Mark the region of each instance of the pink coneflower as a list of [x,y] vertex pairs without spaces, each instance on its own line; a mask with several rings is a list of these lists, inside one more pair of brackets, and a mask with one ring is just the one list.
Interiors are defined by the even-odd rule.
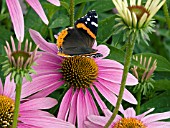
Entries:
[[[71,124],[60,119],[55,118],[55,117],[47,112],[40,110],[41,109],[48,109],[52,107],[57,104],[57,101],[56,100],[52,98],[47,97],[45,98],[38,98],[27,101],[26,101],[22,99],[22,103],[20,105],[19,116],[18,120],[18,124],[17,128],[58,128],[56,127],[65,128],[73,128],[75,127]],[[10,82],[10,77],[8,76],[3,87],[1,80],[0,81],[0,127],[3,128],[7,128],[11,127],[13,121],[13,117],[15,96],[15,88],[16,86],[14,82]]]
[[[62,100],[57,117],[61,119],[66,120],[74,124],[76,123],[76,119],[77,117],[78,128],[83,128],[84,126],[83,122],[86,118],[87,115],[92,114],[99,115],[99,113],[95,102],[93,96],[96,100],[99,106],[102,110],[107,107],[100,97],[99,93],[103,95],[111,104],[115,106],[117,100],[117,96],[119,92],[123,69],[123,65],[113,60],[106,59],[102,58],[98,58],[94,59],[95,58],[77,56],[73,57],[64,58],[57,55],[58,50],[55,44],[49,43],[44,40],[39,33],[31,29],[30,32],[31,36],[35,43],[39,45],[41,50],[46,51],[38,53],[43,55],[37,61],[38,66],[34,68],[37,73],[38,74],[33,76],[33,80],[28,88],[27,84],[30,84],[26,82],[23,86],[23,92],[26,97],[30,93],[34,93],[40,90],[40,92],[32,96],[32,98],[46,96],[64,84],[68,89],[68,90]],[[95,42],[94,48],[98,50],[105,58],[109,53],[109,49],[104,45],[99,45],[98,47]],[[133,96],[129,91],[125,89],[125,93],[124,94],[123,99],[133,104],[137,103],[135,98]],[[138,83],[137,79],[129,73],[126,84],[129,85],[134,85]],[[122,105],[119,110],[122,111]]]
[[[148,115],[146,115],[154,110],[154,108],[151,109],[143,113],[144,114],[136,115],[136,114],[135,110],[132,108],[128,108],[122,113],[123,115],[123,117],[117,115],[113,122],[109,128],[170,128],[170,122],[160,121],[161,120],[167,119],[170,118],[170,112],[157,113]],[[88,121],[85,121],[85,124],[87,128],[103,128],[107,122],[110,118],[112,114],[110,111],[105,109],[106,116],[101,116],[91,115],[87,117]]]

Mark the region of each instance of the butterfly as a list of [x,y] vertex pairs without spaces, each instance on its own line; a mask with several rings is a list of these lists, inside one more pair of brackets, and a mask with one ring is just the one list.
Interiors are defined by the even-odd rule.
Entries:
[[58,34],[57,43],[58,51],[58,55],[65,57],[78,56],[76,55],[83,56],[91,56],[95,58],[97,57],[101,57],[104,56],[100,53],[97,53],[97,50],[92,48],[96,39],[97,32],[98,26],[98,16],[95,10],[91,10],[93,11],[90,11],[84,16],[80,18],[74,23],[74,27],[70,27],[63,30]]

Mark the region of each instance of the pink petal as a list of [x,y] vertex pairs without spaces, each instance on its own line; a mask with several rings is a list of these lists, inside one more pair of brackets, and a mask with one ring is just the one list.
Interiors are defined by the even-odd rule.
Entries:
[[[95,82],[94,84],[101,94],[114,106],[116,106],[117,98],[112,92],[105,87],[100,84],[101,83]],[[123,112],[123,109],[122,104],[119,109],[120,112]]]
[[125,67],[120,63],[116,61],[108,59],[97,59],[96,62],[99,67],[109,68],[122,69]]
[[77,100],[77,116],[78,128],[85,128],[84,126],[84,122],[86,119],[87,114],[88,116],[86,105],[84,93],[82,89],[80,87],[80,89]]
[[160,121],[162,122],[158,121],[160,122],[154,122],[147,124],[144,125],[148,128],[170,128],[170,122],[164,122]]
[[67,116],[69,110],[72,97],[73,93],[73,89],[71,87],[66,93],[64,96],[60,105],[59,111],[57,117],[57,118],[61,119],[66,120]]
[[28,101],[21,104],[20,107],[20,111],[31,110],[44,109],[48,109],[56,105],[57,104],[57,100],[54,99],[49,97],[45,97],[47,98],[39,98],[31,100]]
[[105,45],[99,45],[99,47],[98,45],[96,49],[99,50],[97,52],[102,54],[104,56],[99,58],[104,58],[108,56],[110,52],[110,49]]
[[18,41],[22,42],[24,38],[24,22],[22,10],[18,0],[6,0],[6,1],[8,8],[10,14],[14,29],[16,36],[18,40]]
[[39,128],[41,127],[31,126],[33,125],[24,124],[20,122],[18,122],[17,128]]
[[6,78],[5,82],[4,87],[3,95],[7,96],[13,99],[15,98],[15,90],[16,86],[14,82],[14,81],[13,79],[10,83],[10,76],[9,74]]
[[40,46],[39,47],[41,50],[49,52],[54,54],[55,56],[57,54],[58,50],[56,45],[52,43],[47,42],[40,34],[40,33],[32,29],[29,30],[31,37],[36,44]]
[[42,7],[39,1],[40,0],[26,0],[27,2],[34,10],[40,17],[45,24],[48,25],[49,22]]
[[88,116],[87,115],[88,120],[93,123],[100,126],[105,126],[105,125],[107,122],[109,118],[100,116],[92,115]]
[[47,117],[42,117],[36,118],[38,117],[33,118],[27,117],[29,118],[20,118],[20,122],[21,121],[25,124],[33,124],[31,125],[36,126],[40,128],[40,127],[43,128],[75,128],[75,126],[69,123],[57,118],[51,117],[49,117],[45,116]]
[[92,48],[95,49],[97,49],[97,41],[95,39],[95,41]]
[[57,6],[60,6],[60,1],[58,0],[46,0],[49,2]]
[[145,112],[140,115],[136,116],[138,117],[136,118],[140,120],[149,113],[155,110],[153,109],[155,108],[153,108],[149,109],[149,110]]
[[0,95],[4,94],[3,93],[3,87],[1,79],[0,80]]
[[[119,84],[121,83],[122,78],[123,70],[111,69],[102,69],[104,70],[99,70],[99,73],[98,77],[103,79],[106,80]],[[126,85],[134,85],[138,84],[138,81],[132,74],[128,73],[127,80],[126,81]]]
[[95,98],[101,109],[102,110],[107,109],[107,107],[100,97],[92,85],[91,88],[91,89]]
[[[112,82],[101,79],[98,79],[99,84],[100,83],[115,94],[118,95],[119,95],[120,87],[120,85],[118,84],[116,84]],[[123,95],[123,99],[128,102],[133,104],[137,104],[137,102],[134,96],[125,88],[124,91]]]
[[54,116],[49,113],[45,111],[39,110],[27,110],[25,111],[21,111],[20,110],[19,115],[23,115],[18,118],[27,117],[31,117],[29,118],[34,117],[47,116]]
[[53,54],[48,52],[37,52],[41,55],[40,59],[36,60],[38,61],[42,60],[49,61],[55,63],[59,65],[61,65],[63,59],[61,57],[57,56],[55,55],[57,54]]
[[69,113],[68,122],[69,122],[75,125],[76,122],[76,118],[77,114],[76,116],[77,110],[77,99],[78,93],[78,89],[76,89],[76,90],[71,101],[71,104]]
[[104,127],[93,123],[89,121],[85,121],[84,123],[86,127],[87,128],[102,128]]
[[56,84],[47,88],[46,88],[39,92],[29,97],[29,100],[32,99],[38,98],[45,97],[52,93],[53,92],[58,88],[64,84],[64,81],[61,81]]
[[34,78],[32,82],[28,82],[24,84],[23,85],[22,91],[21,95],[23,98],[28,96],[43,89],[44,89],[59,83],[59,81],[57,80],[61,79],[61,76],[56,74],[47,74],[49,75],[44,75]]
[[165,119],[169,119],[170,117],[170,112],[162,112],[164,113],[160,113],[152,114],[148,115],[141,120],[146,123],[150,123],[156,121]]
[[96,105],[91,94],[90,93],[88,89],[86,89],[85,92],[85,100],[86,102],[88,115],[99,115],[99,113]]
[[123,113],[125,118],[129,118],[132,117],[132,118],[136,117],[136,113],[134,109],[133,108],[129,108],[125,110],[124,113]]

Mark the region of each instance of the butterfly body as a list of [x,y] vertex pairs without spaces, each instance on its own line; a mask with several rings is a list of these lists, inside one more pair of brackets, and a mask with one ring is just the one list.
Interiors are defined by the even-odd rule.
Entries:
[[63,30],[59,33],[57,42],[58,50],[58,55],[67,57],[70,56],[80,55],[83,56],[94,56],[99,57],[103,55],[95,52],[97,52],[97,50],[92,48],[95,41],[98,27],[97,20],[98,17],[95,11],[93,10],[89,12],[83,17],[82,17],[75,22],[74,27],[75,28],[67,28]]

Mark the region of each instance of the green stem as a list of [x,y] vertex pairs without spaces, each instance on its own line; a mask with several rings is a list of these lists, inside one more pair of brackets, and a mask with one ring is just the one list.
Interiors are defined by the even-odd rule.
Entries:
[[13,123],[12,128],[16,128],[17,126],[19,112],[20,100],[22,86],[21,82],[18,82],[18,84],[16,84],[16,91],[15,102],[15,106],[13,119]]
[[166,20],[168,27],[169,31],[170,29],[170,19],[168,9],[167,3],[165,2],[163,6],[163,10]]
[[140,110],[141,98],[141,91],[138,91],[136,95],[137,101],[138,103],[136,107],[136,114],[139,115],[140,114]]
[[51,42],[54,42],[54,38],[52,29],[49,29],[50,34]]
[[74,0],[70,0],[70,24],[73,28],[74,24]]
[[135,42],[135,38],[132,42],[131,44],[130,39],[129,37],[129,41],[126,48],[125,60],[123,74],[122,78],[121,85],[118,98],[117,101],[116,106],[111,117],[104,127],[104,128],[108,128],[111,124],[116,116],[118,112],[120,105],[121,104],[124,91],[127,77],[129,69],[131,62],[132,55],[134,47]]

